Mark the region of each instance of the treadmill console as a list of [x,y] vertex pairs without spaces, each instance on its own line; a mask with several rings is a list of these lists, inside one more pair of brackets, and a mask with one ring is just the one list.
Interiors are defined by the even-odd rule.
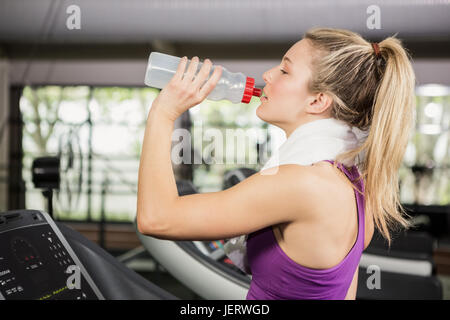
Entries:
[[87,272],[49,215],[43,211],[33,210],[17,210],[0,213],[0,300],[70,300],[103,299],[103,297]]

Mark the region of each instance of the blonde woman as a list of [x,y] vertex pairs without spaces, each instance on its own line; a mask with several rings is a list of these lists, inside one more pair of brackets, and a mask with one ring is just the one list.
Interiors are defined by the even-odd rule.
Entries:
[[[398,174],[414,119],[415,101],[414,94],[415,76],[407,53],[397,38],[389,37],[378,43],[370,43],[357,34],[346,30],[323,28],[313,28],[288,50],[279,64],[263,74],[266,96],[256,111],[259,118],[284,130],[287,137],[295,130],[305,124],[321,119],[336,118],[351,126],[368,132],[367,139],[358,148],[337,156],[335,161],[320,161],[309,166],[291,164],[279,166],[276,174],[266,175],[257,173],[235,186],[224,191],[178,197],[170,159],[171,135],[175,119],[185,111],[203,101],[213,89],[222,74],[218,67],[206,83],[212,63],[207,58],[197,77],[193,78],[198,65],[198,58],[194,57],[185,74],[186,58],[182,60],[174,77],[153,102],[147,121],[139,171],[137,211],[137,222],[139,232],[162,239],[181,240],[201,240],[226,239],[249,233],[247,245],[248,257],[253,277],[247,299],[356,299],[358,266],[362,252],[369,244],[375,227],[389,240],[392,228],[410,226],[398,197]],[[354,157],[364,151],[364,161],[358,167],[345,167],[340,160]]]

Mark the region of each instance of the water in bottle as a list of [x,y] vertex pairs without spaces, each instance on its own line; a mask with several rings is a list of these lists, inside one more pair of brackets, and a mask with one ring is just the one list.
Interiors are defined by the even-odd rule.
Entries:
[[[206,98],[207,99],[216,101],[225,99],[230,101],[233,103],[249,103],[253,95],[254,96],[261,97],[261,89],[255,87],[255,82],[254,78],[248,77],[241,73],[232,73],[222,66],[222,73],[221,77],[212,91]],[[181,58],[157,52],[152,52],[149,57],[148,63],[145,76],[145,84],[149,86],[161,89],[170,81],[176,72],[181,59]],[[195,74],[199,72],[203,64],[201,61]],[[209,78],[212,74],[216,66],[212,65]],[[186,66],[186,70],[190,63],[189,59]]]

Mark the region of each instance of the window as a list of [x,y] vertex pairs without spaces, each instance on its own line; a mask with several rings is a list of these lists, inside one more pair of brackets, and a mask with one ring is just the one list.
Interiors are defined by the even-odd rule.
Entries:
[[54,192],[54,215],[57,219],[80,220],[99,220],[103,210],[106,220],[121,221],[132,221],[136,211],[136,199],[139,159],[145,122],[151,103],[159,91],[151,88],[88,87],[84,86],[65,87],[59,86],[25,87],[20,103],[24,123],[23,132],[23,175],[26,185],[26,208],[46,210],[46,202],[39,189],[34,188],[31,175],[31,167],[33,159],[41,156],[60,155],[61,184],[59,192]]
[[416,125],[405,154],[403,165],[400,170],[400,178],[401,182],[400,189],[400,199],[402,203],[426,205],[448,205],[450,201],[450,94],[450,88],[438,85],[425,85],[417,88],[416,93]]
[[[26,187],[26,208],[46,210],[46,200],[42,195],[42,191],[35,188],[32,182],[31,169],[33,159],[42,156],[61,156],[60,167],[61,179],[60,190],[53,193],[54,218],[62,220],[76,220],[99,221],[103,212],[106,221],[131,221],[135,218],[137,185],[139,162],[146,121],[151,104],[160,90],[151,88],[96,87],[80,86],[41,86],[37,87],[25,87],[20,102],[20,107],[23,117],[23,177]],[[193,167],[193,182],[200,192],[221,190],[225,171],[239,167],[247,167],[259,170],[262,162],[269,154],[267,142],[273,132],[283,135],[278,128],[267,129],[267,124],[256,117],[255,111],[258,101],[254,98],[250,104],[235,104],[225,101],[205,101],[189,110],[192,120],[192,128],[184,128],[191,131],[190,138],[193,152],[200,156],[198,165],[193,160],[186,164]],[[224,139],[222,147],[213,148],[214,141],[211,137],[211,133],[220,133]],[[225,153],[230,153],[233,138],[236,152],[240,155],[227,162]],[[239,149],[239,138],[246,140],[244,149]],[[223,157],[223,165],[217,162],[220,153]],[[256,149],[259,143],[259,150],[260,160]],[[227,138],[227,129],[231,138]]]

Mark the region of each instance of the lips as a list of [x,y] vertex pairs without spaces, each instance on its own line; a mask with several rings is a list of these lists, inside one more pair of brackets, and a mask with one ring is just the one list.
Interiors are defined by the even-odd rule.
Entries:
[[264,101],[268,100],[268,98],[265,92],[264,93],[264,89],[261,96],[261,100],[266,100]]

